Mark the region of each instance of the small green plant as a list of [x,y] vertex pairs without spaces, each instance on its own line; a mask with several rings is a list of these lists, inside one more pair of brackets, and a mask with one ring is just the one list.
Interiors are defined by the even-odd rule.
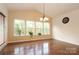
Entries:
[[37,34],[40,36],[43,34],[39,33]]
[[29,32],[29,34],[32,38],[33,36],[33,32]]

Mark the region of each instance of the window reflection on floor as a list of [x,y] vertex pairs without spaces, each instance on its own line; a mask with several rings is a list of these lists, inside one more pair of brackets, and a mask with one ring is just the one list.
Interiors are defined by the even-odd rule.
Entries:
[[19,53],[19,48],[17,47],[16,49],[15,47],[14,54],[18,55]]
[[39,47],[37,44],[35,47],[35,54],[37,55],[41,55],[42,53],[42,44],[39,44]]
[[24,47],[17,47],[16,49],[15,47],[14,53],[15,55],[24,54]]
[[48,54],[48,50],[49,46],[48,48],[48,43],[44,43],[40,44],[30,45],[31,46],[27,45],[26,47],[24,46],[25,47],[21,46],[23,47],[19,46],[21,47],[16,47],[14,50],[14,54],[17,55],[24,55],[22,54],[29,55],[41,55],[45,54],[43,55]]
[[43,46],[43,52],[44,54],[48,54],[48,43],[44,43]]
[[33,46],[29,46],[24,49],[26,50],[25,53],[27,55],[34,55],[34,51],[33,53],[34,49],[34,46],[32,45]]

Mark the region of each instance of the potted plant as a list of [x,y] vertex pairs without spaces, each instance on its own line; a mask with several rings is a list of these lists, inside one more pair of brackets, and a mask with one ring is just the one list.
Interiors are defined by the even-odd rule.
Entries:
[[38,32],[38,36],[41,36],[43,34],[39,33]]
[[32,38],[33,36],[33,32],[29,32],[29,34]]

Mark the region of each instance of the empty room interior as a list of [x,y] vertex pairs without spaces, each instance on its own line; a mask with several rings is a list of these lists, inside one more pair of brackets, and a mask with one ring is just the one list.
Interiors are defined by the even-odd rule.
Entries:
[[0,3],[0,55],[79,55],[79,4],[77,3]]

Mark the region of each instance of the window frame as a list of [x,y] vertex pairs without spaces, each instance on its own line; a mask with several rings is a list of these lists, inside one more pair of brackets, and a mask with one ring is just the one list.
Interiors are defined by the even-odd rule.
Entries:
[[51,29],[50,31],[51,26],[50,28],[50,22],[47,22],[49,24],[49,34],[44,34],[44,23],[46,23],[46,22],[38,21],[29,20],[21,19],[16,19],[18,18],[14,19],[14,25],[13,23],[14,29],[13,27],[14,31],[13,35],[16,36],[23,36],[21,35],[15,35],[15,20],[23,20],[25,24],[25,32],[24,36],[31,36],[26,33],[27,31],[27,21],[33,21],[34,23],[35,32],[34,30],[35,34],[32,36],[38,36],[36,32],[37,31],[36,28],[37,30],[36,23],[37,22],[42,22],[43,24],[43,31],[42,36],[46,35],[50,35],[51,33],[50,34]]

